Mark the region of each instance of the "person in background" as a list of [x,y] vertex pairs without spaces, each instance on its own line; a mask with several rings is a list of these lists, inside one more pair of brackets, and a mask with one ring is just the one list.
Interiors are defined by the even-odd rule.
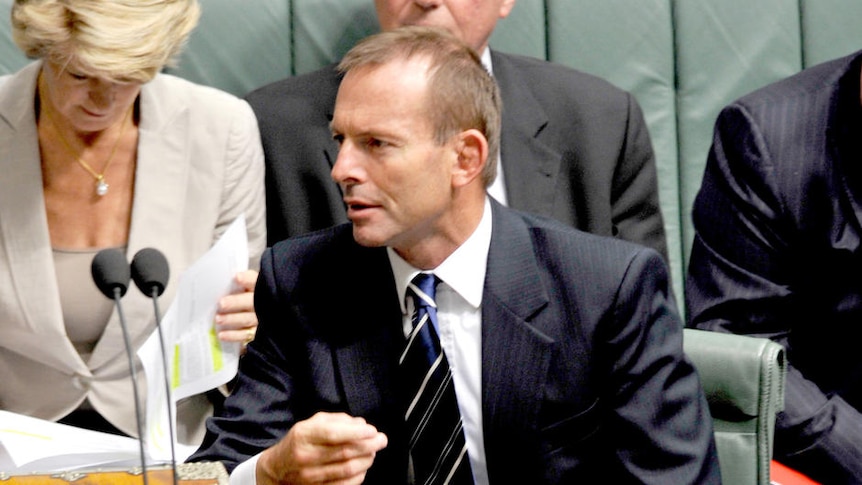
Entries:
[[255,296],[260,328],[242,363],[237,385],[222,413],[210,419],[204,443],[191,460],[224,461],[234,483],[478,483],[720,483],[720,475],[707,403],[696,372],[682,352],[682,323],[670,295],[666,265],[656,251],[628,242],[584,233],[553,220],[508,209],[487,195],[486,188],[495,179],[500,130],[500,93],[473,49],[440,28],[410,27],[385,31],[358,43],[339,64],[343,74],[330,130],[340,147],[331,177],[340,185],[351,223],[282,241],[264,252]]
[[862,177],[859,164],[862,159],[862,96],[862,51],[813,67],[754,92],[730,104],[719,114],[703,180],[693,208],[695,235],[685,287],[690,327],[770,338],[786,347],[788,368],[783,412],[778,415],[775,436],[774,459],[825,484],[862,484],[862,359],[857,348],[862,336]]
[[[489,49],[488,42],[498,20],[508,17],[516,0],[375,0],[376,12],[383,31],[407,25],[437,26],[448,30],[474,48],[499,85],[506,108],[503,114],[501,152],[492,163],[498,163],[499,175],[488,191],[497,201],[517,209],[551,217],[585,231],[632,241],[654,248],[667,259],[667,245],[659,201],[655,158],[643,115],[634,97],[591,75],[537,59],[508,54]],[[328,176],[339,150],[328,130],[341,77],[333,64],[318,71],[281,80],[250,93],[246,97],[258,118],[265,153],[269,243],[348,221],[340,189]]]
[[[254,334],[257,324],[252,302],[258,259],[265,245],[265,202],[263,194],[263,156],[255,117],[247,103],[230,95],[158,73],[176,55],[199,18],[197,0],[15,0],[11,16],[14,40],[33,62],[14,74],[0,78],[0,259],[0,409],[103,431],[137,435],[130,375],[119,320],[112,301],[102,295],[93,282],[89,265],[97,251],[117,247],[130,258],[143,247],[153,247],[166,254],[172,276],[160,303],[166,307],[175,293],[178,275],[208,249],[237,217],[246,216],[251,269],[236,275],[236,292],[220,301],[218,335],[223,341],[245,341]],[[198,444],[203,435],[203,423],[214,407],[205,395],[197,395],[178,403],[178,437],[182,443]],[[152,302],[132,287],[122,300],[133,346],[138,347],[155,330]],[[138,372],[139,386],[145,389],[143,372]]]

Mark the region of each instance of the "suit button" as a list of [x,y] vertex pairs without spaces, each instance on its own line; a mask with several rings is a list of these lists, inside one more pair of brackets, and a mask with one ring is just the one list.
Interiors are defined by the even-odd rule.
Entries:
[[72,385],[77,389],[81,390],[85,390],[89,389],[92,378],[88,376],[79,375],[75,375],[72,379]]

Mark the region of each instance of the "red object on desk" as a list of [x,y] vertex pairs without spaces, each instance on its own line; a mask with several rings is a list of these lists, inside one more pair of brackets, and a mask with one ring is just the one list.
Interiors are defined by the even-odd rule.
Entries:
[[774,460],[771,462],[770,477],[771,483],[775,485],[820,485],[820,483],[813,480],[803,474],[792,469]]

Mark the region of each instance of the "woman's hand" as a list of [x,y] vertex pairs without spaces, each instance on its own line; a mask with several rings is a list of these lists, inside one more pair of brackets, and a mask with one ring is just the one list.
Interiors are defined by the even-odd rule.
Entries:
[[215,319],[217,328],[217,334],[220,340],[231,342],[240,342],[246,345],[254,338],[258,322],[254,309],[254,290],[258,275],[256,270],[246,270],[236,274],[235,279],[239,289],[233,293],[220,299]]

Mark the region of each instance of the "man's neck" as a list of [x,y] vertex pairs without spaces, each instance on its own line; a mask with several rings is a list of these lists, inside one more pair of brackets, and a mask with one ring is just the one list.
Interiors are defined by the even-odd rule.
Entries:
[[459,211],[453,215],[458,221],[451,221],[437,222],[441,227],[449,229],[444,233],[440,233],[407,246],[396,246],[392,248],[397,255],[416,268],[423,270],[429,270],[437,267],[453,253],[474,234],[482,219],[488,206],[487,196],[483,194],[482,199],[473,207]]

